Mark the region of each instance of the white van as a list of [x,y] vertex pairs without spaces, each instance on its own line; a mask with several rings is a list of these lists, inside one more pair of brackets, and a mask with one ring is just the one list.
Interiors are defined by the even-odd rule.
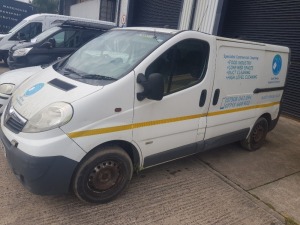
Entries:
[[[36,36],[46,30],[50,28],[61,24],[67,20],[72,20],[86,22],[99,22],[101,21],[75,17],[73,17],[55,14],[35,14],[26,18],[19,23],[14,27],[6,34],[0,36],[0,60],[2,59],[7,64],[7,59],[10,48],[21,41],[29,41]],[[103,21],[100,23],[109,25],[114,26],[114,23]]]
[[23,82],[14,93],[1,119],[1,138],[5,147],[7,158],[14,172],[23,184],[32,192],[38,194],[59,194],[73,190],[81,200],[97,203],[102,203],[112,200],[128,185],[134,169],[139,170],[179,158],[205,151],[228,143],[240,141],[248,150],[255,150],[262,146],[268,131],[274,128],[278,119],[289,59],[289,48],[218,37],[194,31],[182,31],[154,28],[119,28],[108,32],[85,45],[68,58],[45,69]]
[[36,73],[42,71],[44,67],[42,66],[33,66],[35,67],[30,67],[24,68],[8,71],[0,75],[0,115],[2,114],[4,109],[8,103],[14,90],[25,80]]

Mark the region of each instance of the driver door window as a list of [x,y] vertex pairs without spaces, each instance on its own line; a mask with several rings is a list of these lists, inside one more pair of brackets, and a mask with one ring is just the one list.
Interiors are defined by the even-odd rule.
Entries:
[[209,45],[207,42],[193,39],[190,39],[179,42],[164,53],[158,58],[147,68],[145,74],[147,78],[151,73],[159,73],[163,75],[164,81],[164,95],[168,95],[187,88],[192,86],[200,82],[204,78],[206,71],[209,55]]
[[72,48],[77,47],[76,45],[76,41],[78,38],[76,40],[76,33],[78,33],[77,31],[73,31],[69,30],[70,31],[66,30],[68,31],[62,31],[56,34],[51,38],[54,39],[55,43],[55,48]]

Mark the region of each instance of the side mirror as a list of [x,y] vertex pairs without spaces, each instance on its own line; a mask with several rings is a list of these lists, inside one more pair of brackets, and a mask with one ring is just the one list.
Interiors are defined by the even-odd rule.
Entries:
[[41,46],[42,48],[46,48],[50,49],[55,47],[56,45],[55,39],[51,38],[46,42],[44,42]]
[[142,74],[138,74],[137,79],[137,83],[141,84],[143,86],[144,90],[143,92],[137,93],[137,99],[140,101],[144,100],[146,98],[153,100],[157,100],[158,101],[162,100],[164,92],[164,82],[163,77],[161,74],[157,73],[154,73],[149,75],[148,79]]

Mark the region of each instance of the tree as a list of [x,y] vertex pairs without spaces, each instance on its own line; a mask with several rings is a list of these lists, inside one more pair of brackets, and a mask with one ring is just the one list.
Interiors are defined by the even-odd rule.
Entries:
[[59,0],[33,0],[31,1],[32,5],[36,7],[38,13],[54,13],[54,14],[58,13]]

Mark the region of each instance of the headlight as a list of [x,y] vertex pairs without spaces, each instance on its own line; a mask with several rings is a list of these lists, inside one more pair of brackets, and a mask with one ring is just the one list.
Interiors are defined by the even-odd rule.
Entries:
[[5,84],[0,84],[0,93],[2,94],[11,95],[14,89],[15,84],[14,86],[14,84],[9,84],[3,83]]
[[73,115],[73,109],[71,105],[67,103],[62,102],[58,102],[50,105],[46,107],[37,113],[31,118],[28,120],[25,126],[22,131],[23,132],[28,133],[32,133],[41,132],[53,129],[61,126],[69,122],[71,119]]
[[33,47],[29,48],[25,48],[19,49],[13,52],[13,56],[15,57],[19,57],[27,55],[28,53],[32,48]]

